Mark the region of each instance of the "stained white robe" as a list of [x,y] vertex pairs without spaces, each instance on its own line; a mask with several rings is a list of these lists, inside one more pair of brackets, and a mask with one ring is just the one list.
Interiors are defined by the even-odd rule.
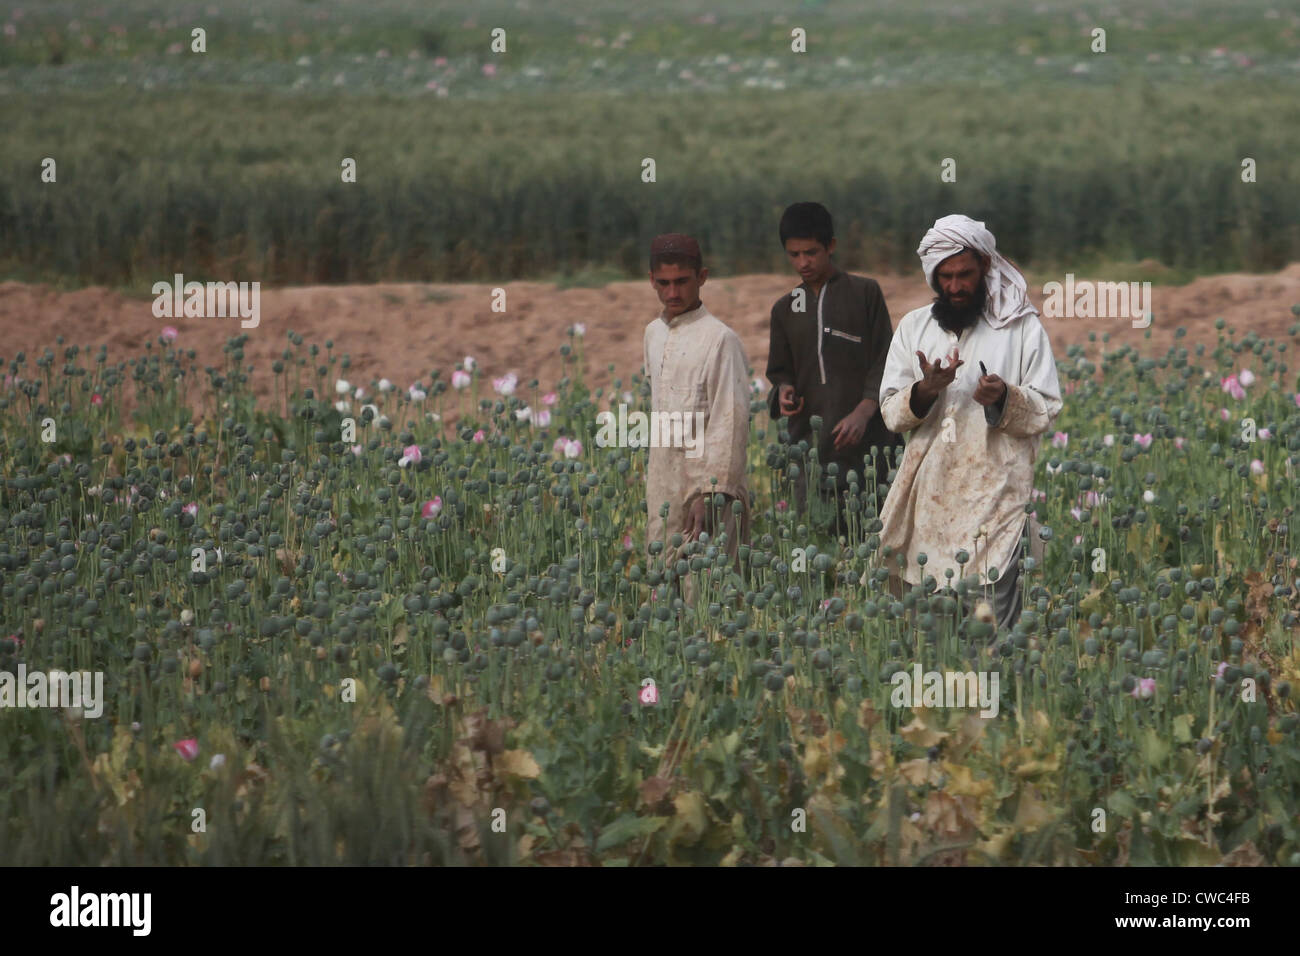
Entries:
[[[1048,337],[1037,315],[1018,316],[995,329],[984,316],[959,337],[940,328],[928,305],[905,314],[894,335],[880,388],[882,416],[890,430],[909,434],[905,452],[882,513],[881,544],[907,556],[903,581],[917,585],[929,573],[943,586],[945,568],[953,568],[955,581],[974,572],[985,585],[990,567],[1003,576],[1017,556],[1041,435],[1049,428],[1062,406],[1056,366]],[[911,388],[922,376],[916,352],[920,349],[930,362],[942,357],[945,368],[955,345],[963,362],[953,383],[938,396],[924,419],[915,417],[910,408]],[[1009,385],[1001,419],[973,400],[982,362]],[[964,548],[971,557],[963,569],[954,556]],[[922,552],[928,557],[924,568],[916,562]],[[886,564],[896,570],[896,556]]]

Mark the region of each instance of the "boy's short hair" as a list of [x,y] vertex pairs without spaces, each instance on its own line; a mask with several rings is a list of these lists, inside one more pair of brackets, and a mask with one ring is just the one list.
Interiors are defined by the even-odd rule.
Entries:
[[698,273],[703,268],[702,255],[697,241],[691,237],[683,234],[668,233],[658,236],[652,241],[650,253],[650,272],[654,271],[663,264],[683,265]]
[[784,212],[779,223],[779,235],[783,247],[787,239],[813,239],[828,247],[834,235],[832,216],[821,203],[811,202],[801,202],[790,205]]

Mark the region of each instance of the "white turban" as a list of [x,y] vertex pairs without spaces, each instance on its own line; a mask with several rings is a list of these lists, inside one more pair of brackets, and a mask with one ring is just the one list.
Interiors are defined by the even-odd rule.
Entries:
[[1009,261],[996,252],[995,239],[982,222],[957,214],[938,219],[924,237],[917,251],[921,259],[927,283],[935,289],[934,273],[941,262],[970,248],[990,258],[990,267],[985,277],[987,295],[984,316],[993,328],[1000,328],[1019,318],[1038,313],[1027,297],[1027,285],[1023,276]]

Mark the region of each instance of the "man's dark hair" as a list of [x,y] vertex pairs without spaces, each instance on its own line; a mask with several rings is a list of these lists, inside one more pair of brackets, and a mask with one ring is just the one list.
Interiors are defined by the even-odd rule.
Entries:
[[789,239],[812,239],[828,247],[834,235],[832,217],[828,210],[818,202],[801,202],[790,205],[784,212],[779,223],[779,234],[782,245]]
[[702,258],[679,252],[667,252],[658,254],[652,254],[650,258],[650,271],[654,272],[660,265],[682,265],[697,273],[703,268]]

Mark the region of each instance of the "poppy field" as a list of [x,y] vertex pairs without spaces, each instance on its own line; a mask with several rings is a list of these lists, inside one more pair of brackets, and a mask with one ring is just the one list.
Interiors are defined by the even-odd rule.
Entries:
[[[555,382],[485,379],[470,356],[417,383],[351,380],[347,354],[288,332],[271,401],[253,399],[239,335],[205,368],[171,327],[133,359],[111,364],[95,346],[60,342],[38,355],[7,355],[0,397],[0,670],[103,672],[103,716],[72,708],[4,709],[0,750],[0,843],[9,864],[324,864],[653,865],[1300,864],[1300,719],[1295,710],[1298,553],[1292,531],[1300,454],[1300,385],[1290,362],[1298,325],[1283,342],[1221,327],[1217,346],[1177,346],[1158,358],[1096,340],[1057,355],[1066,404],[1037,461],[1033,510],[1042,526],[1043,560],[1024,559],[1025,614],[1012,631],[995,632],[959,577],[891,596],[868,489],[855,485],[846,540],[829,540],[790,498],[796,468],[822,479],[817,463],[783,444],[756,385],[749,442],[754,521],[738,575],[706,540],[672,568],[645,538],[644,450],[597,446],[596,415],[613,401],[646,408],[646,383],[633,373],[607,391],[588,388],[581,326],[562,341],[565,375]],[[895,699],[892,676],[913,669],[997,674],[997,715]],[[675,597],[674,578],[691,574],[701,595],[693,608]]]

